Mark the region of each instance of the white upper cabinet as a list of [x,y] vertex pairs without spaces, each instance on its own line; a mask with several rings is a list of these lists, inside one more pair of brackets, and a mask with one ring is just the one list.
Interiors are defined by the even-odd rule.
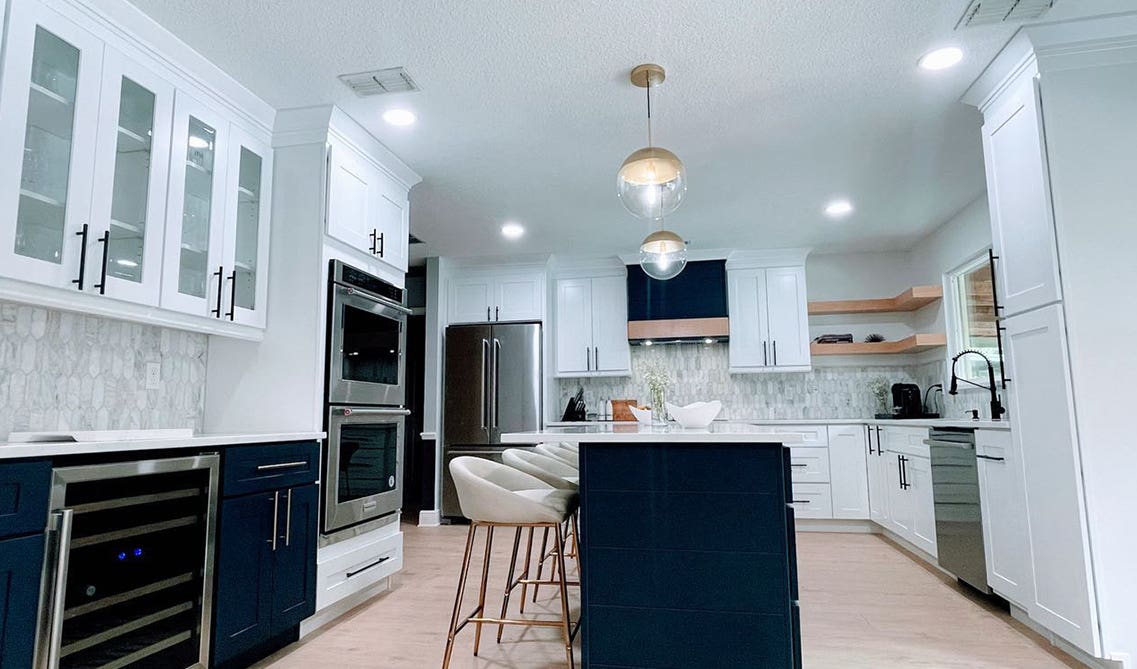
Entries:
[[227,272],[224,287],[229,292],[221,298],[228,308],[221,315],[228,320],[258,327],[265,326],[268,283],[269,209],[271,194],[272,154],[268,144],[233,124],[230,129],[227,175],[224,239],[223,266]]
[[869,519],[868,459],[865,427],[861,425],[845,425],[828,427],[829,443],[828,447],[833,517],[840,519]]
[[0,99],[0,206],[0,270],[6,276],[54,287],[87,290],[97,281],[98,236],[91,223],[92,180],[94,175],[103,51],[103,43],[68,19],[37,3],[13,2],[10,7]]
[[736,373],[770,371],[807,371],[810,365],[809,337],[804,266],[766,268],[728,269],[730,328],[729,354],[731,371]]
[[392,178],[375,162],[342,141],[333,138],[328,140],[327,233],[360,253],[385,263],[399,272],[406,272],[408,258],[409,214],[408,189]]
[[988,192],[999,293],[1005,317],[1061,300],[1055,230],[1052,217],[1048,168],[1037,81],[1026,71],[985,113],[983,135]]
[[171,127],[175,94],[173,85],[108,46],[103,63],[103,79],[91,221],[102,247],[94,258],[100,258],[98,289],[101,294],[146,305],[159,304],[168,179],[170,163]]
[[449,279],[448,308],[448,324],[511,321],[543,321],[545,308],[545,273],[540,271],[512,271],[499,273],[478,270],[453,276]]
[[630,373],[630,351],[627,338],[627,310],[626,281],[623,276],[562,279],[557,281],[556,330],[556,375],[571,377],[625,375]]
[[1021,454],[1017,451],[1010,431],[978,430],[976,434],[976,450],[978,465],[983,531],[988,583],[994,591],[1025,610],[1033,600],[1033,574]]
[[1028,608],[1031,617],[1087,652],[1095,653],[1098,645],[1095,595],[1092,588],[1080,453],[1067,352],[1066,329],[1061,305],[1054,305],[1004,320],[1007,373],[1012,380],[1009,413],[1013,421],[1013,454],[1022,454],[1027,516],[1034,575],[1034,596]]
[[224,250],[228,124],[223,114],[179,91],[176,96],[173,129],[167,221],[161,306],[197,316],[222,317],[225,269],[223,263]]

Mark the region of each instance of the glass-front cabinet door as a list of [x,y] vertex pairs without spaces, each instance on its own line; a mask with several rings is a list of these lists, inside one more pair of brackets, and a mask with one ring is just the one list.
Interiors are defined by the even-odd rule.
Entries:
[[169,176],[170,190],[167,202],[161,306],[196,315],[220,317],[223,309],[225,210],[227,124],[222,115],[179,91],[176,95]]
[[144,304],[157,305],[160,293],[163,232],[166,219],[166,199],[174,89],[172,85],[108,47],[104,57],[103,86],[92,210],[92,226],[98,230],[99,251],[94,257],[95,289],[101,294]]
[[225,239],[225,258],[223,263],[226,273],[224,285],[227,294],[222,297],[227,308],[221,316],[226,319],[248,325],[263,327],[265,323],[267,292],[267,265],[269,234],[269,206],[271,195],[271,151],[267,142],[258,139],[234,124],[230,127]]
[[93,282],[95,235],[89,221],[103,43],[71,21],[34,2],[11,2],[0,103],[0,273],[11,277],[43,284],[88,289]]

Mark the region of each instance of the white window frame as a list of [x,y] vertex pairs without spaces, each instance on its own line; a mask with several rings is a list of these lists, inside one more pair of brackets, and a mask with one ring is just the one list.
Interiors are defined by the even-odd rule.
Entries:
[[[951,359],[960,352],[970,347],[966,345],[964,327],[967,319],[965,313],[966,299],[961,293],[963,287],[962,278],[977,269],[990,266],[989,246],[951,271],[944,274],[945,317],[948,339],[948,350],[945,369],[945,388],[950,380],[951,372]],[[981,374],[970,374],[970,366],[963,366],[964,358],[957,368],[959,378],[986,385],[989,380],[985,371]],[[991,361],[995,366],[995,379],[998,384],[1001,377],[1000,368],[1001,363],[1000,353],[996,352]],[[968,384],[961,384],[958,389],[987,392]]]

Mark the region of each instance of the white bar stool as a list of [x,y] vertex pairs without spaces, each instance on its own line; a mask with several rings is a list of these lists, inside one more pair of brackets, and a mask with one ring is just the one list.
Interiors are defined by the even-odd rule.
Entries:
[[562,461],[579,470],[579,453],[571,451],[560,444],[554,443],[545,443],[541,444],[537,444],[535,448],[537,452],[552,458]]
[[[564,522],[575,513],[579,499],[576,491],[557,488],[514,468],[485,459],[473,457],[458,457],[449,466],[463,514],[471,521],[466,544],[442,667],[448,669],[457,633],[471,622],[475,624],[474,656],[478,654],[483,624],[499,624],[499,641],[504,624],[561,627],[568,665],[572,669],[575,665],[572,642],[579,627],[579,619],[574,626],[570,618],[564,563],[564,536],[561,529]],[[561,620],[516,620],[503,618],[508,602],[508,589],[501,616],[494,618],[485,616],[485,599],[494,530],[499,527],[516,528],[508,580],[513,582],[522,530],[526,528],[553,530],[558,553],[559,578],[544,583],[560,587]],[[478,527],[487,529],[478,605],[468,617],[461,618],[461,607]]]

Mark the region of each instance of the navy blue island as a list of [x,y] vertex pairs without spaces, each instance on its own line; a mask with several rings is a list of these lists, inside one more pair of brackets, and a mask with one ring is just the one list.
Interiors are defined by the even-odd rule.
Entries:
[[802,436],[744,424],[715,424],[707,431],[620,423],[586,425],[503,435],[503,443],[571,442],[580,445],[582,666],[588,669],[710,669],[714,668],[793,669],[801,666],[800,625],[789,453],[785,445],[800,441]]

